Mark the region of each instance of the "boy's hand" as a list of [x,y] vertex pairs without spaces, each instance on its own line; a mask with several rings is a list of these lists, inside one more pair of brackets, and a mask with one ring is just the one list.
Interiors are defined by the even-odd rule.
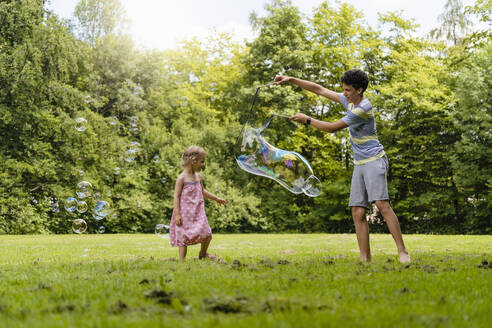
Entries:
[[220,198],[219,199],[218,197],[217,202],[223,205],[227,205],[227,200]]
[[289,118],[290,120],[302,123],[306,123],[308,116],[302,113],[299,113],[294,115]]
[[277,85],[290,81],[291,77],[287,76],[285,76],[279,75],[274,78],[274,81],[273,81],[275,85]]
[[180,215],[177,215],[174,217],[175,223],[177,226],[181,226],[182,222],[181,217]]

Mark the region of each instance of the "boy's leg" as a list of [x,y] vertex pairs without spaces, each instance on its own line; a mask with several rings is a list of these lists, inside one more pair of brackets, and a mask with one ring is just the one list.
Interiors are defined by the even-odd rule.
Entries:
[[370,262],[371,260],[370,248],[369,239],[369,228],[368,223],[365,217],[365,207],[352,206],[352,215],[356,231],[356,234],[360,251],[360,260],[363,262]]
[[355,165],[352,177],[350,194],[349,205],[351,207],[353,220],[355,226],[357,239],[360,251],[360,258],[362,262],[367,262],[371,261],[371,258],[369,242],[369,228],[367,220],[365,218],[365,210],[369,207],[368,196],[366,191],[366,187],[364,179],[364,166]]
[[381,213],[387,225],[389,230],[393,237],[397,246],[398,251],[400,260],[400,262],[405,263],[410,262],[410,258],[404,244],[402,235],[398,219],[396,215],[390,205],[389,201],[383,200],[375,201],[376,205]]
[[179,246],[179,258],[182,260],[184,260],[187,254],[187,246]]
[[365,165],[365,183],[367,187],[369,203],[375,202],[385,221],[396,243],[398,250],[400,262],[409,262],[410,258],[406,250],[404,245],[399,223],[397,218],[389,203],[389,197],[387,183],[387,174],[389,167],[389,163],[387,157],[385,156]]

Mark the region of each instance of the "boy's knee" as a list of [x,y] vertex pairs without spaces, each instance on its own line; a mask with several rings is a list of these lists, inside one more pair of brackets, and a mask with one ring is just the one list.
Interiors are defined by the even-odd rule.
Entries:
[[354,206],[350,209],[352,210],[352,214],[355,215],[363,215],[365,212],[367,210],[363,207]]
[[357,222],[364,221],[365,219],[365,208],[361,207],[352,207],[352,214],[353,220]]
[[390,209],[391,207],[389,203],[389,201],[385,200],[377,200],[376,199],[375,204],[380,212],[384,212],[386,210]]

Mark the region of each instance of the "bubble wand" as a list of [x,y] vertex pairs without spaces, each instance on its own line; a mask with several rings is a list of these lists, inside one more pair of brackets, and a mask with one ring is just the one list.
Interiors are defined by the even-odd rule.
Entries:
[[265,84],[264,84],[257,87],[253,97],[248,116],[240,132],[237,137],[235,144],[235,148],[233,149],[236,149],[239,139],[242,135],[245,128],[251,117],[254,107],[257,97],[259,93],[260,88],[265,87],[269,87],[276,84],[274,82],[270,82]]
[[275,115],[276,116],[285,118],[290,119],[290,116],[283,114],[272,112],[274,113],[269,114],[271,115]]

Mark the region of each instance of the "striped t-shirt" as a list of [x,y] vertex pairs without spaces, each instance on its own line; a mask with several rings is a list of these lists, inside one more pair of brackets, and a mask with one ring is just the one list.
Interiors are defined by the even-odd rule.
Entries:
[[350,138],[354,154],[354,165],[362,165],[382,157],[385,155],[383,147],[379,142],[377,135],[374,113],[370,101],[364,98],[356,107],[351,103],[349,104],[347,99],[341,92],[340,97],[340,101],[347,110],[347,115],[341,119],[349,126]]

